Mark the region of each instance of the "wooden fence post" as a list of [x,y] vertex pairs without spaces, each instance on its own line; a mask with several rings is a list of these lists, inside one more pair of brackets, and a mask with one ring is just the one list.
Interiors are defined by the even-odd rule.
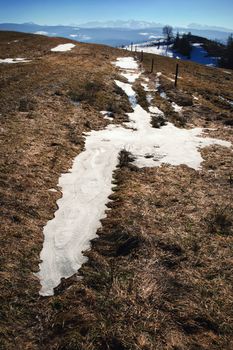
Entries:
[[143,57],[144,59],[143,54],[143,49],[141,52],[141,62],[143,62]]
[[154,59],[153,57],[151,64],[151,73],[153,73],[154,69]]
[[174,84],[176,88],[177,86],[178,77],[179,69],[179,65],[177,62],[176,67],[176,71],[175,80],[175,84]]

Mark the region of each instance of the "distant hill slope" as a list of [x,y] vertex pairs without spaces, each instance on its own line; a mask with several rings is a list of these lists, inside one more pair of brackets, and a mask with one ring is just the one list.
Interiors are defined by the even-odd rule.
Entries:
[[[206,38],[194,35],[189,35],[189,41],[191,48],[190,57],[184,56],[184,54],[173,48],[173,44],[167,45],[163,38],[158,38],[151,36],[151,40],[146,41],[141,43],[133,44],[132,47],[133,51],[141,51],[173,58],[192,61],[201,64],[209,66],[217,67],[219,59],[223,56],[224,52],[225,45],[222,44],[215,41],[210,40]],[[127,50],[131,50],[131,45],[126,47]]]

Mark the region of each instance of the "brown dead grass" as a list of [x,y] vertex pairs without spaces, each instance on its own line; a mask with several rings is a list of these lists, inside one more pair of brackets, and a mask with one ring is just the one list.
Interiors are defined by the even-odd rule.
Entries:
[[[228,100],[233,101],[233,85],[232,78],[233,72],[218,68],[206,67],[193,62],[179,61],[169,58],[151,54],[144,54],[144,59],[142,65],[150,79],[155,82],[157,71],[162,73],[160,80],[161,85],[160,89],[166,92],[169,98],[170,102],[175,102],[179,105],[184,106],[184,110],[189,117],[181,121],[178,115],[175,116],[172,110],[169,111],[165,101],[160,105],[161,109],[165,111],[166,117],[174,122],[178,126],[183,126],[189,123],[203,125],[203,120],[205,124],[213,122],[226,125],[232,125],[233,121],[233,106],[220,98],[220,96]],[[168,79],[175,79],[175,72],[177,62],[179,65],[179,76],[177,89],[174,87],[174,83]],[[197,110],[196,118],[193,118],[193,109],[188,107],[194,103]],[[151,60],[154,59],[154,71],[151,75]],[[193,101],[193,95],[199,98],[199,102]],[[209,110],[204,111],[205,115],[202,121],[203,108]],[[160,99],[157,93],[154,98],[157,98],[156,103]]]
[[[84,278],[82,282],[77,284],[74,280],[67,283],[66,290],[58,291],[57,298],[63,297],[62,311],[58,311],[49,322],[44,323],[48,332],[43,346],[53,349],[201,349],[231,349],[232,345],[232,260],[232,225],[227,234],[221,230],[213,231],[209,223],[216,223],[216,204],[220,209],[227,206],[232,212],[230,185],[226,178],[219,187],[219,179],[205,169],[199,173],[185,166],[175,167],[165,166],[160,168],[136,170],[126,167],[116,172],[115,177],[118,182],[117,192],[111,198],[115,200],[114,208],[103,222],[103,228],[98,232],[100,237],[93,242],[91,251],[87,253],[90,261],[82,267],[81,273]],[[224,176],[224,169],[221,165],[222,154],[215,151],[214,156],[219,175]],[[224,154],[226,159],[231,160],[230,150]],[[75,298],[76,306],[70,301]]]
[[[16,349],[87,350],[208,350],[232,350],[232,209],[232,153],[230,149],[214,146],[201,150],[204,160],[202,171],[195,171],[185,166],[173,167],[164,165],[158,168],[140,170],[132,166],[130,157],[124,155],[113,182],[117,184],[112,195],[107,218],[102,221],[103,227],[98,233],[100,237],[92,242],[92,249],[85,254],[90,258],[80,271],[82,280],[75,275],[61,283],[56,289],[55,296],[44,299],[38,296],[39,283],[33,272],[38,271],[39,257],[43,241],[43,227],[56,211],[56,200],[61,196],[57,183],[61,173],[68,171],[75,156],[83,150],[84,142],[82,133],[91,129],[100,129],[108,124],[98,111],[111,108],[115,115],[114,122],[118,123],[125,119],[124,112],[131,110],[126,98],[114,85],[114,79],[118,78],[117,70],[110,64],[115,58],[129,53],[98,45],[77,44],[76,48],[70,52],[59,54],[51,53],[50,48],[70,40],[12,33],[1,33],[0,57],[22,57],[33,58],[32,63],[15,65],[0,65],[1,83],[0,99],[1,127],[1,204],[2,224],[1,247],[1,303],[0,348],[6,350]],[[193,106],[184,107],[189,117],[186,126],[195,125],[215,126],[215,130],[207,130],[207,135],[232,140],[231,128],[223,128],[223,119],[218,119],[220,106],[216,99],[218,93],[232,99],[231,82],[222,70],[214,70],[189,63],[180,62],[183,79],[176,90],[163,77],[161,86],[168,93],[170,101],[166,102],[156,94],[154,98],[158,106],[162,106],[167,118],[171,118],[170,102],[195,94],[200,98]],[[156,57],[155,69],[171,76],[175,64],[174,60]],[[22,39],[21,45],[12,46],[6,43],[18,39]],[[150,55],[145,55],[145,65],[149,65]],[[210,100],[206,99],[205,91],[210,92]],[[231,110],[225,108],[222,113],[230,114]],[[49,192],[49,188],[56,188],[58,192]],[[138,95],[145,100],[145,96],[138,91]]]

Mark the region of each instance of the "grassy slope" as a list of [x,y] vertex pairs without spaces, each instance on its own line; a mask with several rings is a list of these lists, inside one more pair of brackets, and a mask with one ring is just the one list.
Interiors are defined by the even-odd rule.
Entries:
[[[87,252],[90,261],[81,268],[82,281],[77,282],[76,275],[65,281],[57,288],[55,297],[43,298],[38,297],[39,283],[31,271],[37,271],[43,239],[42,228],[53,216],[60,193],[48,192],[49,188],[55,188],[61,173],[68,170],[74,158],[83,148],[82,131],[103,128],[107,123],[98,112],[102,109],[112,109],[115,113],[117,122],[124,120],[124,112],[130,110],[127,100],[115,86],[113,81],[117,73],[110,63],[117,57],[128,53],[97,45],[77,44],[76,48],[68,53],[57,54],[49,52],[51,48],[69,40],[56,38],[0,32],[0,57],[25,57],[34,59],[29,64],[11,65],[0,65],[1,83],[0,101],[1,125],[1,204],[2,212],[1,277],[3,287],[1,291],[1,334],[0,349],[81,349],[85,350],[164,349],[231,349],[232,317],[232,203],[232,150],[214,146],[201,150],[205,160],[202,170],[197,172],[185,166],[173,167],[165,166],[159,168],[138,170],[127,164],[116,171],[115,180],[118,185],[110,203],[111,209],[99,232],[100,238],[94,241],[91,251]],[[155,56],[155,70],[163,73],[161,84],[171,100],[184,105],[194,93],[199,99],[191,106],[186,106],[183,118],[171,110],[170,102],[162,100],[157,92],[153,94],[153,102],[165,111],[166,117],[181,126],[199,125],[214,129],[208,134],[232,141],[231,127],[225,127],[232,118],[232,106],[219,99],[218,94],[233,101],[232,76],[222,70],[203,67],[193,63],[180,62],[181,79],[176,90],[168,77],[173,78],[175,63],[172,59]],[[143,63],[146,72],[150,70],[151,55],[147,54]],[[156,78],[155,74],[148,74],[152,84]],[[146,105],[145,96],[141,92],[140,101]],[[83,100],[77,107],[71,99]],[[7,44],[14,40],[21,40],[17,43]]]

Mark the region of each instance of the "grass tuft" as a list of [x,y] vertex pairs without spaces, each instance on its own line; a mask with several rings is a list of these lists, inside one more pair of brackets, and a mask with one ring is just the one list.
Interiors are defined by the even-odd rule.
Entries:
[[125,149],[124,149],[120,151],[118,158],[119,159],[118,166],[120,168],[127,167],[129,164],[130,163],[134,161],[135,159],[135,158],[130,152]]

